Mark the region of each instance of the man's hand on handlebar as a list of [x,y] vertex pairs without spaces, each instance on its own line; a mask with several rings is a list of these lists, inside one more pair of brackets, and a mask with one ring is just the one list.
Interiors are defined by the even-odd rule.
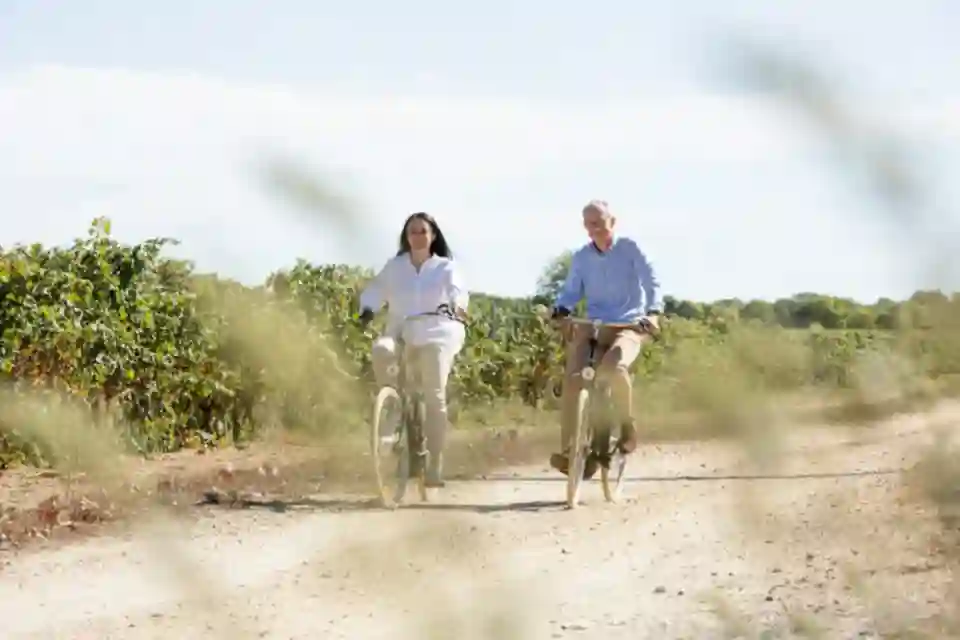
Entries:
[[660,328],[659,318],[660,319],[659,313],[651,313],[640,319],[639,324],[641,327],[652,335],[658,334]]
[[[566,339],[570,339],[573,334],[573,328],[570,323],[564,321],[573,319],[571,312],[568,308],[558,306],[553,308],[549,315],[550,322],[563,328],[563,334]],[[659,312],[654,311],[639,319],[634,326],[639,329],[648,333],[655,338],[658,337],[660,330],[660,316]],[[540,317],[545,317],[545,313]]]
[[561,306],[554,307],[550,316],[550,322],[556,325],[561,325],[560,329],[562,338],[565,342],[571,340],[574,334],[574,327],[570,326],[563,322],[563,320],[569,318],[571,315],[571,311],[565,307]]

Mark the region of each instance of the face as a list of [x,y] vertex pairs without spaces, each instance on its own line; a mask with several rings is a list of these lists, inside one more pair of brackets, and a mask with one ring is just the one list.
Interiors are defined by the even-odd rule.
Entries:
[[583,219],[584,227],[592,241],[601,246],[607,243],[611,240],[615,223],[615,218],[596,209],[590,208],[583,213]]
[[434,238],[431,227],[427,222],[419,218],[415,218],[408,223],[406,230],[406,236],[412,251],[423,251],[428,250]]

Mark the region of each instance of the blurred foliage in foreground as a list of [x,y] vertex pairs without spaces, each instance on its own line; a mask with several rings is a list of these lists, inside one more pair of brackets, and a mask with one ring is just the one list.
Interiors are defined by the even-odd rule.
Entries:
[[[110,237],[109,221],[99,218],[72,247],[16,246],[0,253],[0,364],[9,387],[47,394],[58,402],[78,402],[94,413],[97,424],[113,427],[131,450],[147,453],[244,441],[270,428],[304,429],[328,435],[358,428],[366,416],[370,389],[369,343],[382,324],[365,333],[353,323],[358,290],[370,272],[345,265],[314,266],[302,261],[269,277],[264,287],[249,287],[211,275],[195,273],[190,263],[161,256],[168,239],[153,239],[134,246],[123,246]],[[960,320],[960,299],[923,291],[902,304],[885,299],[872,306],[810,293],[775,302],[726,300],[709,304],[669,299],[663,339],[649,346],[637,366],[637,389],[646,410],[715,409],[724,396],[742,401],[757,393],[817,389],[848,390],[861,399],[910,394],[929,395],[960,368],[960,332],[948,330]],[[476,294],[471,304],[467,346],[458,362],[450,392],[453,421],[472,410],[511,400],[542,409],[555,406],[562,364],[561,344],[552,330],[530,312],[537,299],[506,299]],[[25,424],[0,423],[0,468],[18,463],[51,464],[51,452],[30,438]]]

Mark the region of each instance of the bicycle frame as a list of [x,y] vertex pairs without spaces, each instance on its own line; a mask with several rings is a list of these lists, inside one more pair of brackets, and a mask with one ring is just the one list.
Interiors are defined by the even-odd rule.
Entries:
[[[393,453],[402,455],[405,443],[407,448],[407,466],[404,470],[402,459],[397,469],[398,479],[403,487],[410,476],[417,477],[420,482],[421,496],[425,496],[424,477],[429,457],[426,438],[423,432],[424,412],[422,394],[419,390],[411,392],[409,384],[410,380],[407,359],[406,341],[402,329],[396,341],[397,347],[397,362],[388,368],[387,374],[396,381],[392,386],[398,398],[401,410],[400,423],[394,433]],[[444,304],[437,311],[413,314],[404,318],[402,328],[409,321],[431,316],[440,316],[466,324],[462,319],[458,317]],[[403,493],[402,487],[399,496]]]
[[405,434],[409,456],[409,475],[417,476],[426,466],[426,439],[423,433],[423,427],[422,394],[418,391],[409,391],[407,383],[406,348],[404,340],[400,337],[396,340],[398,355],[397,364],[391,365],[388,369],[388,375],[396,379],[395,389],[400,399],[401,415],[401,422],[398,428],[403,432],[394,444],[394,452],[399,453],[403,446],[402,438]]
[[[575,508],[578,504],[585,466],[588,459],[592,458],[600,463],[602,485],[605,498],[611,502],[617,502],[622,488],[626,458],[613,443],[610,399],[610,387],[606,379],[602,378],[600,382],[603,401],[599,402],[590,401],[594,391],[600,331],[604,328],[637,330],[648,334],[650,329],[638,323],[605,323],[601,321],[567,317],[560,321],[566,324],[589,326],[587,361],[578,373],[583,383],[578,393],[578,411],[576,427],[572,435],[573,441],[566,444],[569,455],[567,475],[567,503],[569,508]],[[610,482],[611,468],[615,478],[613,488]]]
[[634,330],[643,333],[650,333],[643,325],[636,323],[608,323],[597,320],[592,320],[583,318],[567,317],[559,321],[563,323],[574,325],[584,325],[590,327],[590,335],[588,339],[589,350],[587,364],[581,371],[583,378],[588,381],[592,381],[596,373],[595,367],[596,357],[596,350],[599,344],[599,334],[601,330],[605,328],[614,329],[623,329]]
[[[609,397],[610,393],[609,382],[606,378],[596,381],[597,365],[596,360],[600,331],[605,328],[633,330],[648,333],[648,329],[637,323],[608,323],[597,320],[567,317],[562,320],[565,324],[587,326],[590,332],[588,339],[588,351],[586,363],[579,373],[584,387],[593,392],[595,383],[600,384],[600,390],[605,402],[598,403],[602,411],[597,417],[601,419],[605,428],[609,425]],[[605,446],[602,452],[596,448],[597,442],[593,442],[591,447],[595,455],[610,455]],[[594,429],[594,436],[603,435]]]

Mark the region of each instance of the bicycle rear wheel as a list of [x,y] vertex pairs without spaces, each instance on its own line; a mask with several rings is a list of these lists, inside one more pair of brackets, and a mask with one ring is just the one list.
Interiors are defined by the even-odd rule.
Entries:
[[607,502],[614,503],[619,502],[622,495],[627,458],[617,447],[617,439],[608,427],[611,422],[612,415],[609,411],[609,393],[606,397],[608,411],[605,415],[603,433],[597,433],[594,449],[605,458],[605,463],[601,467],[601,482],[604,496]]
[[589,417],[590,399],[590,392],[586,389],[581,389],[578,395],[577,408],[577,419],[573,439],[569,451],[569,460],[567,478],[567,507],[574,510],[579,504],[581,491],[584,480],[583,476],[591,438]]
[[379,499],[382,505],[389,508],[395,508],[404,497],[409,476],[409,460],[402,416],[393,432],[383,433],[387,415],[392,402],[398,411],[402,410],[402,403],[398,392],[391,387],[381,387],[374,402],[370,436],[371,451]]
[[429,463],[429,454],[426,450],[423,429],[423,421],[425,417],[425,410],[422,400],[418,397],[414,400],[413,407],[414,414],[412,417],[407,434],[408,438],[408,462],[409,476],[413,476],[416,480],[419,497],[424,502],[430,501],[426,484],[426,474]]
[[[616,503],[620,501],[622,493],[625,476],[625,472],[627,461],[627,457],[617,450],[615,448],[610,459],[609,468],[605,466],[601,467],[601,480],[605,499],[609,502]],[[611,485],[611,476],[613,481]]]

